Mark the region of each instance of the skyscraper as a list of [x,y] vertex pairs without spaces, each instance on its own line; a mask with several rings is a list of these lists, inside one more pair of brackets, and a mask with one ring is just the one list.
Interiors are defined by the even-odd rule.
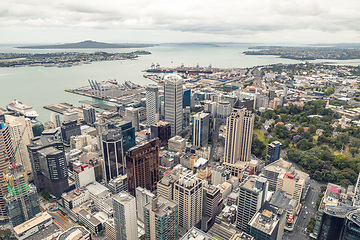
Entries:
[[62,123],[61,130],[61,134],[64,144],[69,144],[70,142],[70,137],[73,136],[81,135],[81,131],[80,126],[77,122],[77,120],[72,120],[74,121],[65,121]]
[[138,108],[128,107],[130,108],[125,108],[125,112],[126,118],[127,121],[131,121],[132,123],[132,127],[136,128],[135,129],[135,131],[139,131],[139,125],[140,119],[139,110]]
[[271,163],[279,159],[280,157],[281,148],[282,144],[278,141],[273,141],[272,143],[268,144],[267,156],[266,159],[268,163]]
[[249,159],[251,151],[252,138],[253,132],[254,119],[254,115],[249,111],[244,108],[240,109],[234,107],[230,115],[227,119],[225,145],[224,162],[230,164],[234,164],[239,161],[247,162]]
[[192,135],[193,141],[193,145],[197,146],[198,147],[203,147],[208,145],[209,129],[209,122],[210,114],[206,113],[198,113],[193,116]]
[[96,121],[95,110],[93,107],[85,107],[87,108],[83,108],[84,121],[88,124],[92,124]]
[[60,114],[52,112],[51,114],[50,112],[50,118],[51,122],[53,122],[55,126],[55,128],[57,128],[61,126]]
[[151,84],[146,87],[146,111],[147,125],[149,125],[149,126],[158,122],[159,120],[159,106],[160,108],[159,101],[159,90],[157,85]]
[[182,106],[183,102],[183,86],[182,79],[179,75],[171,74],[164,77],[165,82],[164,88],[165,102],[165,121],[171,125],[171,135],[172,137],[178,134],[182,130],[183,110]]
[[168,200],[161,196],[155,197],[144,207],[145,240],[163,240],[178,239],[178,207],[176,203],[172,201]]
[[32,170],[28,152],[26,146],[30,144],[31,140],[34,136],[33,137],[33,132],[31,126],[31,120],[23,116],[19,117],[9,115],[5,115],[5,121],[8,125],[10,132],[11,137],[15,143],[13,144],[18,144],[18,149],[15,156],[17,164],[20,163],[32,179]]
[[155,194],[154,194],[148,190],[141,187],[137,187],[136,190],[136,199],[137,211],[137,215],[138,219],[142,222],[144,222],[144,208],[149,202],[150,204],[151,199],[155,198]]
[[203,199],[203,182],[195,175],[190,171],[189,171],[179,177],[179,180],[174,183],[173,198],[174,202],[178,203],[179,215],[179,226],[187,230],[199,223],[202,217]]
[[236,223],[236,227],[240,230],[248,233],[248,223],[265,202],[267,195],[268,187],[268,183],[266,178],[252,175],[250,175],[245,181],[240,184],[240,189],[238,201],[238,205]]
[[122,131],[118,129],[111,129],[106,132],[102,134],[102,151],[104,162],[103,160],[104,177],[106,182],[108,182],[112,179],[124,174],[125,174],[125,165],[123,149],[123,140]]
[[133,195],[135,195],[135,189],[139,186],[146,189],[150,191],[156,191],[156,185],[159,180],[159,139],[156,138],[142,145],[131,148],[126,154],[126,171],[128,178],[128,191]]
[[[5,172],[8,168],[10,164],[10,158],[15,156],[14,155],[14,149],[13,144],[8,126],[4,122],[0,122],[0,173],[5,173]],[[2,176],[0,179],[0,220],[2,221],[6,219],[7,219],[7,213],[6,215],[4,196],[8,193],[7,185],[4,178]]]
[[136,198],[125,192],[121,192],[120,194],[114,196],[113,199],[114,221],[114,224],[116,236],[116,240],[137,240],[138,238],[137,226],[136,209],[136,203],[135,199]]
[[4,177],[6,179],[7,185],[9,192],[4,198],[5,202],[5,207],[9,220],[14,227],[32,218],[37,214],[41,212],[40,207],[38,200],[35,186],[29,185],[28,180],[27,174],[21,166],[22,165],[17,165],[12,168]]

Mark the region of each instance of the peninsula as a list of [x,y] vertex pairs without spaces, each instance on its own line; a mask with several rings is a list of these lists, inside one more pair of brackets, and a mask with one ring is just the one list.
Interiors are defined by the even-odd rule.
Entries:
[[89,49],[87,48],[94,49],[115,48],[137,48],[152,47],[158,45],[156,44],[149,44],[127,43],[107,43],[94,41],[90,40],[86,40],[81,42],[51,45],[46,45],[24,46],[20,46],[16,48],[27,49]]
[[328,47],[294,47],[272,46],[255,46],[248,49],[254,49],[256,50],[242,52],[247,55],[273,55],[281,57],[279,58],[284,58],[298,60],[307,60],[324,59],[343,60],[356,59],[360,59],[360,48],[350,48]]

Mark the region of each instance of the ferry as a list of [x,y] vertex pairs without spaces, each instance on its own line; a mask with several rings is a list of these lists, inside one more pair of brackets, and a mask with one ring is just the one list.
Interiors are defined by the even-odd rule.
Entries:
[[11,111],[13,111],[21,115],[31,119],[31,120],[35,119],[38,115],[38,114],[32,106],[28,106],[16,100],[15,100],[8,104],[7,103],[6,108]]

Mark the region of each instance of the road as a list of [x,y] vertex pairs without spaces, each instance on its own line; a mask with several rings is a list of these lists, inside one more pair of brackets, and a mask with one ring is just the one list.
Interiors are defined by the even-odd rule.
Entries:
[[211,148],[210,154],[210,158],[209,161],[211,162],[215,160],[217,160],[218,159],[214,159],[214,155],[215,155],[214,153],[217,148],[218,144],[219,130],[221,122],[223,122],[224,121],[220,119],[216,119],[215,124],[215,129],[213,133],[213,137],[212,138],[213,144]]
[[48,212],[53,218],[57,223],[59,225],[63,228],[62,229],[66,230],[72,227],[72,226],[63,220],[57,213],[58,212],[49,212],[48,210]]

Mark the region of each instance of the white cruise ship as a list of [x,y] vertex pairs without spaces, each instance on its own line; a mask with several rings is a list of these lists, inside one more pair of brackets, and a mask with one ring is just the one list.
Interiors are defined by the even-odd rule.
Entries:
[[19,114],[31,119],[31,120],[35,119],[38,115],[38,114],[32,106],[28,106],[22,103],[17,101],[16,99],[9,104],[6,105],[6,107],[8,110],[13,111]]

